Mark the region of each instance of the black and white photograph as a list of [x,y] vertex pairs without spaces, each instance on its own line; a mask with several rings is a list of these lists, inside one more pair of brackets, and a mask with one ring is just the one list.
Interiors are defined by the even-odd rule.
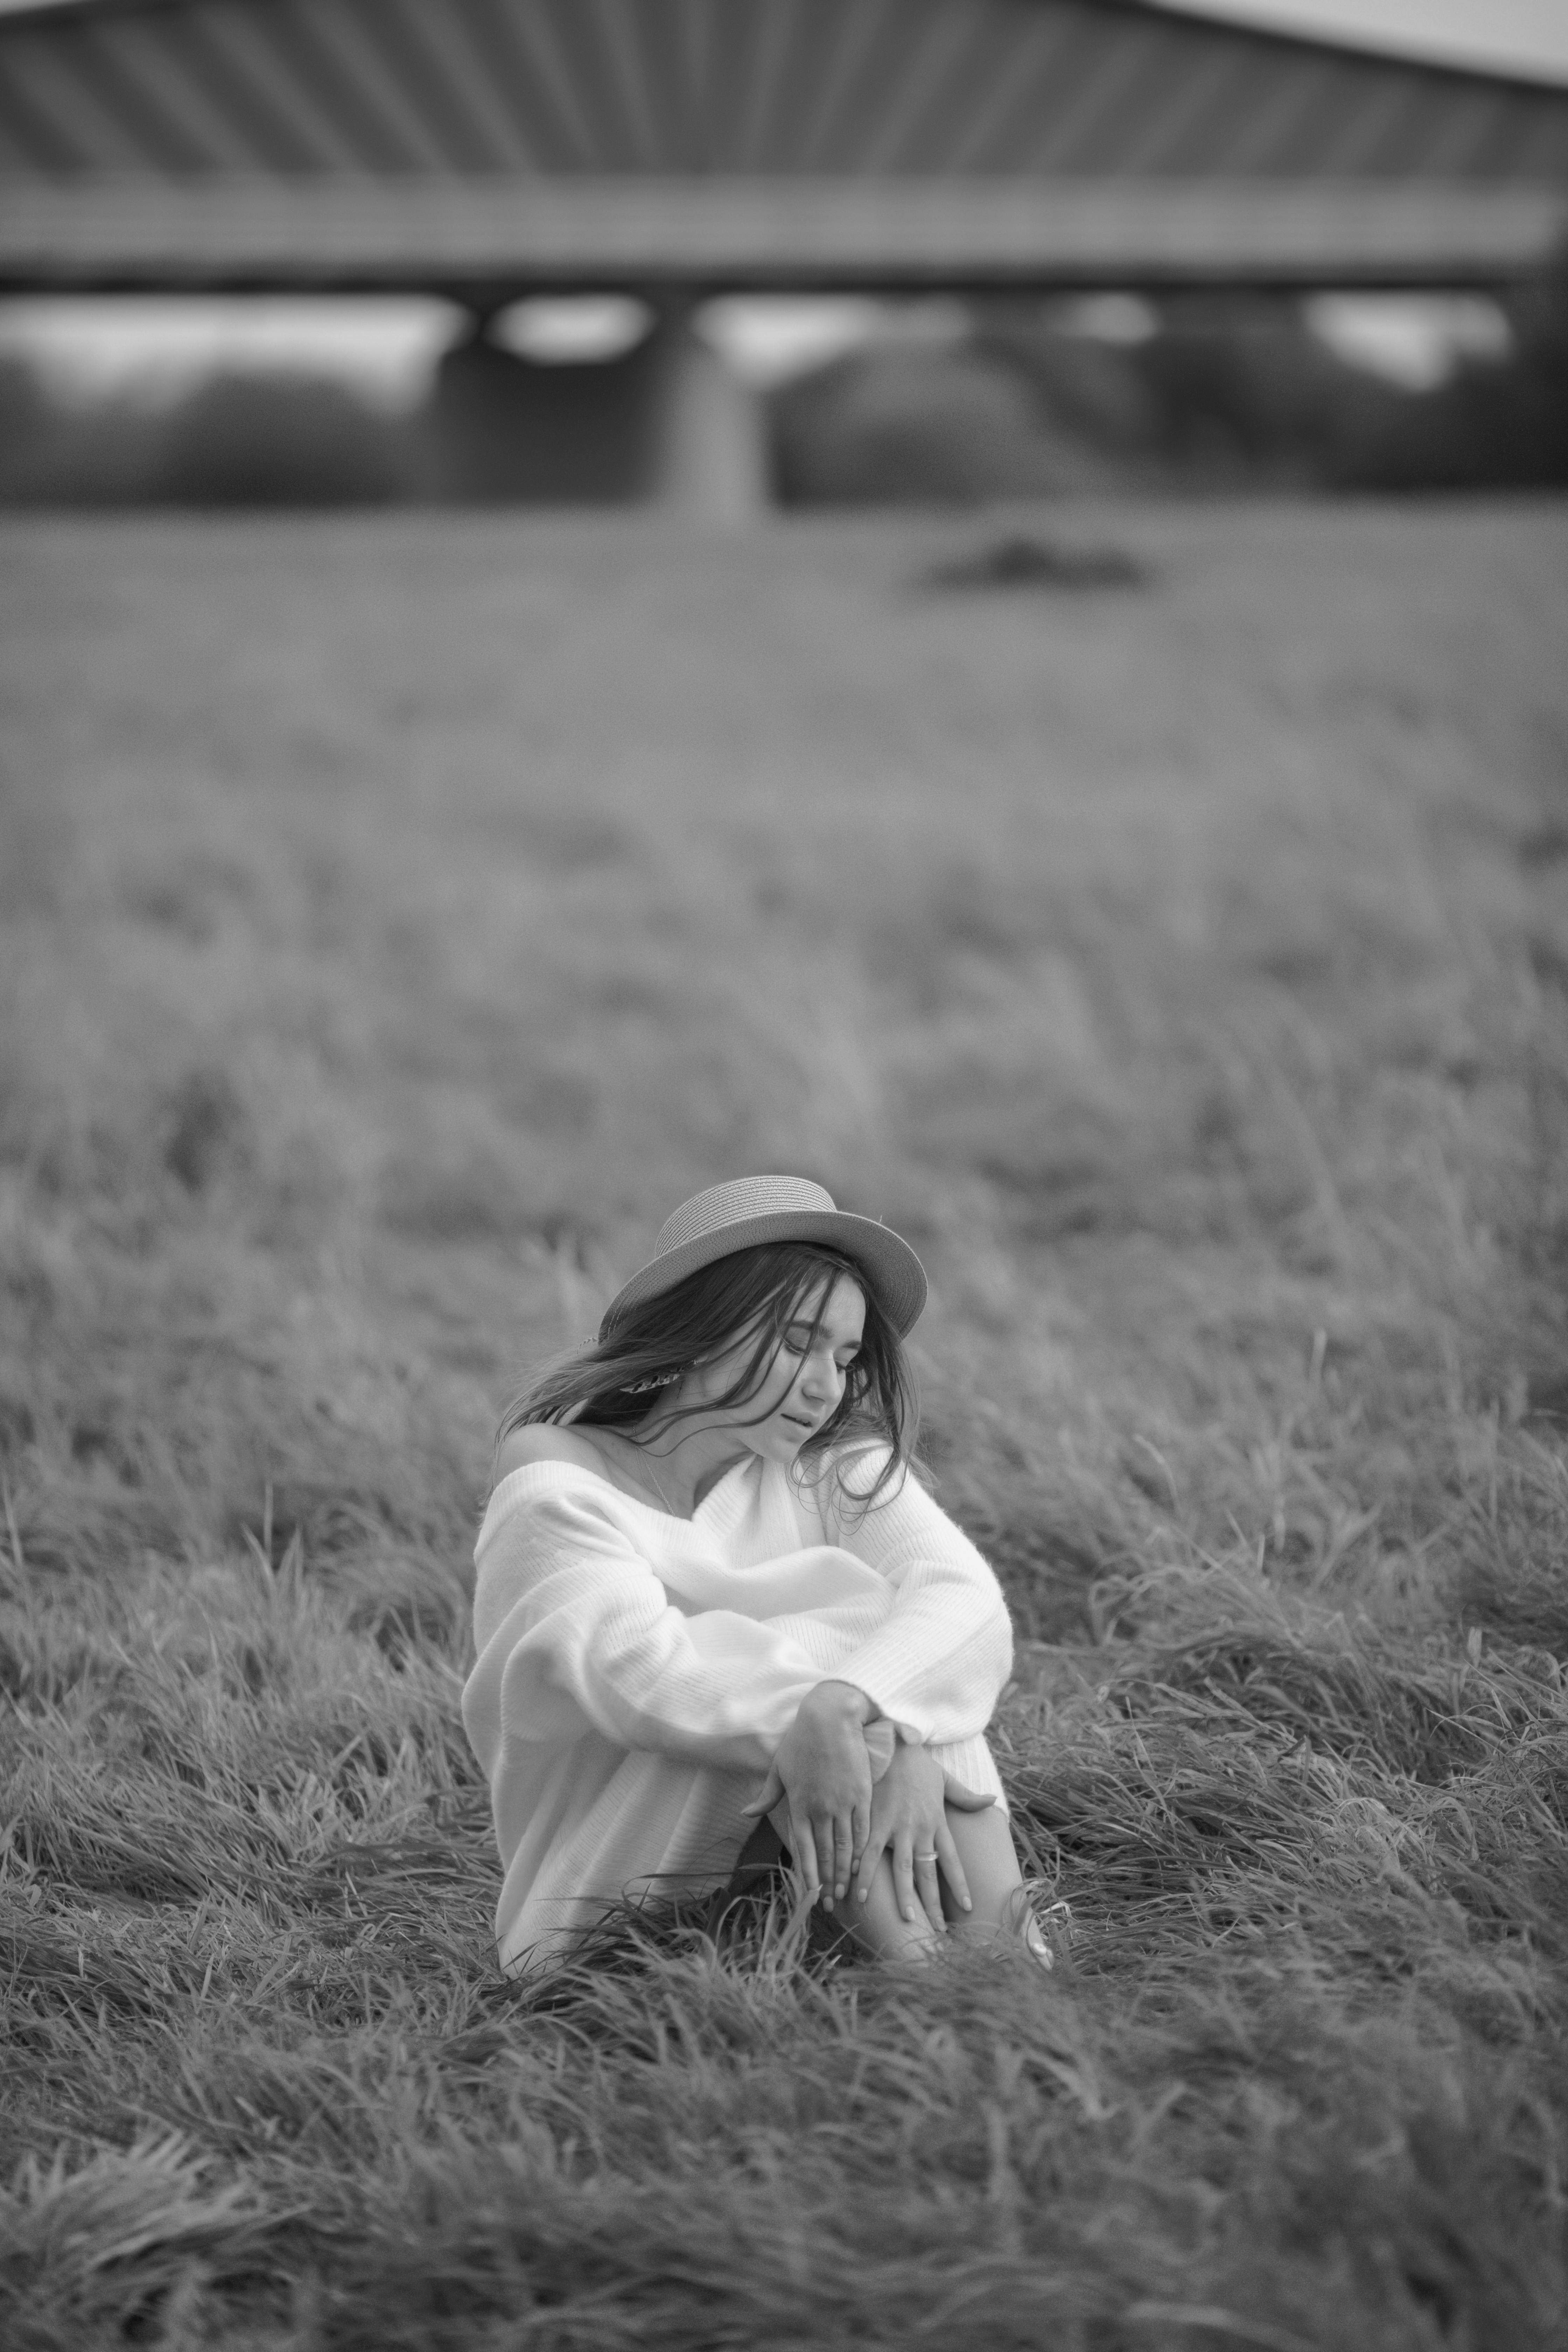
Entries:
[[1568,0],[0,0],[0,2349],[60,2352],[1561,2352],[1568,2347]]

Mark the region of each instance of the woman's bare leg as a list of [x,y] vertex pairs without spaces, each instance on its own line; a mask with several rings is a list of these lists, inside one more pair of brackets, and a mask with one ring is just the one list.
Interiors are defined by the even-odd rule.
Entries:
[[984,1936],[1017,1932],[1023,1881],[1007,1819],[998,1805],[977,1812],[946,1807],[946,1822],[965,1875],[972,1904],[970,1911],[962,1911],[944,1880],[942,1890],[945,1915],[951,1927],[970,1935]]
[[[900,1911],[889,1858],[885,1853],[879,1860],[866,1903],[857,1901],[852,1889],[841,1905],[836,1905],[830,1917],[847,1927],[862,1948],[880,1958],[916,1958],[937,1944],[940,1936],[918,1903],[914,1920],[906,1922]],[[788,1850],[793,1833],[787,1801],[782,1801],[768,1817],[782,1844]],[[792,1867],[791,1875],[797,1901],[803,1891],[798,1868]]]
[[862,1948],[878,1958],[893,1961],[926,1959],[941,1942],[941,1935],[917,1900],[912,1919],[905,1919],[900,1908],[890,1859],[885,1852],[877,1862],[866,1902],[856,1901],[853,1891],[837,1914]]
[[[943,1881],[942,1890],[948,1927],[968,1940],[1020,1939],[1049,1966],[1048,1948],[1032,1921],[1006,1816],[998,1808],[967,1812],[949,1805],[945,1815],[965,1874],[973,1908],[964,1913]],[[867,1903],[844,1906],[844,1916],[863,1948],[884,1960],[928,1958],[940,1940],[939,1934],[919,1906],[913,1921],[905,1920],[899,1908],[890,1864],[885,1853],[879,1861]]]
[[950,1932],[970,1942],[1005,1940],[1021,1944],[1045,1969],[1053,1966],[1049,1944],[1031,1911],[1005,1815],[996,1806],[987,1811],[964,1812],[947,1807],[947,1820],[967,1882],[973,1908],[962,1912],[944,1882],[942,1893]]
[[[1048,1946],[1028,1916],[1022,1878],[1005,1814],[997,1807],[969,1812],[949,1805],[944,1811],[963,1866],[973,1907],[965,1914],[942,1881],[942,1893],[948,1927],[974,1940],[1027,1934],[1028,1947],[1049,1966]],[[866,1903],[858,1903],[851,1894],[834,1914],[869,1955],[889,1961],[914,1961],[930,1958],[942,1938],[917,1901],[913,1920],[905,1919],[900,1908],[889,1856],[884,1853],[879,1859]],[[786,1807],[782,1805],[770,1817],[785,1844],[791,1832]]]

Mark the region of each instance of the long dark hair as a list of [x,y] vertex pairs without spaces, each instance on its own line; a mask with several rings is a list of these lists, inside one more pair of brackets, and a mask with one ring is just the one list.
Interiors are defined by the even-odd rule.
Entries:
[[[726,1393],[701,1405],[668,1408],[657,1422],[660,1436],[688,1417],[716,1411],[739,1412],[757,1397],[792,1322],[810,1318],[814,1341],[836,1277],[847,1274],[861,1289],[866,1307],[863,1337],[837,1409],[803,1446],[799,1461],[812,1470],[834,1469],[842,1497],[868,1508],[909,1465],[918,1431],[920,1402],[899,1333],[882,1308],[866,1275],[847,1255],[811,1242],[758,1244],[729,1254],[606,1322],[596,1339],[544,1367],[511,1402],[501,1419],[497,1443],[525,1423],[567,1423],[611,1428],[625,1436],[647,1415],[657,1383],[671,1386],[692,1363],[752,1340],[750,1355]],[[891,1451],[872,1485],[847,1485],[842,1472],[864,1448],[885,1445]]]

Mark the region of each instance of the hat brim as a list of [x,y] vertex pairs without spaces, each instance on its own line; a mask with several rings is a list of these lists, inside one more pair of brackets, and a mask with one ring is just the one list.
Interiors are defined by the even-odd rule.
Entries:
[[642,1267],[621,1288],[606,1309],[600,1326],[600,1339],[608,1336],[616,1321],[630,1308],[670,1290],[689,1276],[726,1256],[754,1246],[795,1241],[816,1242],[837,1249],[862,1273],[879,1307],[901,1338],[910,1330],[925,1307],[929,1287],[922,1265],[909,1243],[876,1220],[839,1211],[796,1210],[768,1213],[736,1221],[667,1252]]

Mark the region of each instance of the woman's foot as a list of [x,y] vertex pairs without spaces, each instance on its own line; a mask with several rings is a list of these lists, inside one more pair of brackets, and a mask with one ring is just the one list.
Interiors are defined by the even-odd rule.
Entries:
[[1035,1965],[1049,1972],[1055,1965],[1050,1941],[1034,1909],[1027,1886],[1020,1883],[1005,1892],[989,1912],[991,1916],[950,1922],[948,1935],[968,1943],[1003,1949],[1012,1947],[1022,1951]]
[[1009,1924],[1028,1957],[1043,1969],[1048,1970],[1054,1969],[1054,1958],[1048,1940],[1033,1909],[1027,1885],[1019,1887],[1009,1900],[1013,1916]]

